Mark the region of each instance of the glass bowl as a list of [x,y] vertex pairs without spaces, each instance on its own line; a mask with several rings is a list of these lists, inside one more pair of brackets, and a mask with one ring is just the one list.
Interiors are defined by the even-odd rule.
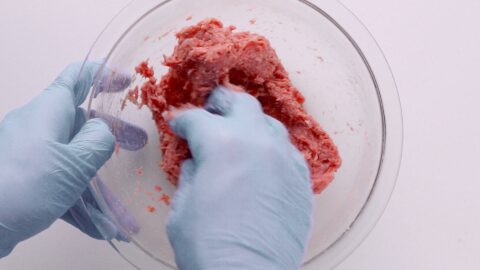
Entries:
[[[133,79],[129,87],[121,92],[108,91],[109,85],[95,83],[87,107],[98,115],[109,115],[142,128],[148,136],[146,146],[140,149],[119,149],[98,174],[104,185],[95,180],[90,187],[101,208],[127,236],[129,242],[113,241],[109,242],[122,256],[138,269],[175,269],[174,255],[167,237],[165,227],[169,206],[160,198],[163,194],[173,196],[175,189],[167,180],[158,163],[161,159],[158,134],[150,112],[146,107],[139,109],[129,103],[122,111],[122,103],[129,89],[141,84],[143,79],[134,76],[134,69],[142,61],[148,59],[158,76],[168,71],[161,63],[164,55],[170,55],[176,42],[175,33],[184,27],[210,17],[219,18],[226,26],[235,25],[239,31],[250,31],[266,36],[276,50],[293,83],[306,98],[305,108],[331,136],[338,147],[343,163],[334,180],[323,193],[315,196],[314,225],[302,269],[331,269],[356,248],[373,227],[385,208],[394,187],[401,158],[402,140],[402,127],[401,110],[394,81],[387,63],[376,43],[367,30],[344,6],[333,0],[171,0],[163,1],[135,0],[122,10],[105,29],[94,44],[86,60],[106,59],[104,68],[131,75]],[[103,191],[106,186],[116,198],[115,203],[123,206],[140,230],[132,230],[124,226],[120,216],[112,212],[112,204]],[[113,133],[117,133],[113,124]]]

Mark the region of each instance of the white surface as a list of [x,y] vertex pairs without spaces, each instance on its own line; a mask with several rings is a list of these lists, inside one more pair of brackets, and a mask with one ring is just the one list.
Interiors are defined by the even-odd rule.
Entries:
[[[342,0],[360,18],[371,31],[383,49],[395,75],[403,105],[405,128],[404,158],[397,186],[389,206],[379,224],[356,252],[340,266],[338,270],[387,269],[391,270],[416,269],[480,269],[480,195],[480,160],[477,156],[480,152],[480,105],[480,87],[478,81],[480,69],[480,16],[480,0],[448,0]],[[67,63],[82,59],[98,33],[110,19],[128,0],[77,1],[53,0],[18,0],[14,1],[0,1],[0,78],[2,82],[0,105],[0,117],[4,116],[8,111],[24,103],[46,86]],[[0,261],[0,269],[16,270],[39,269],[61,270],[108,269],[132,269],[103,242],[92,240],[62,222],[57,222],[48,230],[28,241],[20,244],[10,256]]]

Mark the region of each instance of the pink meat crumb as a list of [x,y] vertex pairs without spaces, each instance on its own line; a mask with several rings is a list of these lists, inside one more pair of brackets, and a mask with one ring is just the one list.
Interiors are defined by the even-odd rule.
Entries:
[[143,167],[140,167],[135,170],[135,174],[138,176],[142,176],[144,175],[144,171]]
[[168,206],[170,205],[170,201],[171,199],[169,195],[167,194],[162,194],[157,200],[157,201],[162,202],[166,205]]
[[157,185],[154,187],[155,191],[160,192],[163,190],[161,186]]
[[146,209],[149,213],[153,213],[156,212],[156,208],[154,206],[150,205],[149,204],[146,208]]
[[114,152],[115,156],[118,156],[120,151],[120,147],[119,143],[115,143]]

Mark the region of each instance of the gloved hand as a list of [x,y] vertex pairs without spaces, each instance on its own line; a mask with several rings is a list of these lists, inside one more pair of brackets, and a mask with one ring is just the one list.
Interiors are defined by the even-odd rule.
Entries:
[[206,109],[194,109],[175,113],[170,123],[172,130],[188,142],[193,158],[183,163],[179,186],[174,197],[167,226],[168,236],[175,252],[176,262],[180,270],[283,269],[287,270],[298,269],[301,263],[311,224],[311,216],[313,196],[311,190],[309,170],[303,156],[290,142],[288,132],[280,122],[264,114],[258,101],[249,94],[234,92],[219,86],[210,96]]
[[[95,178],[95,184],[98,190],[102,195],[104,201],[111,211],[112,217],[106,215],[102,212],[93,195],[91,189],[85,190],[81,197],[69,211],[62,216],[62,219],[69,223],[88,235],[96,239],[103,239],[110,240],[114,238],[120,241],[129,242],[129,235],[137,233],[140,228],[134,217],[130,214],[126,208],[108,188],[97,175]],[[146,131],[139,127],[109,115],[91,110],[87,118],[101,118],[109,126],[110,130],[114,131],[116,142],[120,148],[129,151],[136,151],[141,149],[146,145],[148,138]],[[109,83],[109,86],[102,91],[106,92],[121,91],[130,84],[122,84]],[[108,78],[111,73],[110,71],[103,77]],[[112,218],[116,219],[117,225],[112,222]],[[98,91],[98,85],[94,88]],[[82,123],[85,121],[76,121]]]
[[[9,254],[16,244],[44,230],[60,217],[91,235],[101,238],[94,227],[86,228],[88,216],[75,204],[85,191],[90,180],[111,155],[114,149],[115,139],[104,121],[97,119],[87,121],[84,111],[78,107],[85,99],[101,64],[97,62],[91,62],[86,64],[80,75],[81,64],[73,64],[66,68],[48,88],[26,105],[9,113],[0,124],[0,258]],[[104,223],[105,228],[110,228],[111,237],[119,237],[113,225],[93,204],[88,204],[85,209],[94,218],[96,223]],[[76,217],[71,213],[77,213]],[[67,212],[71,207],[72,211]]]

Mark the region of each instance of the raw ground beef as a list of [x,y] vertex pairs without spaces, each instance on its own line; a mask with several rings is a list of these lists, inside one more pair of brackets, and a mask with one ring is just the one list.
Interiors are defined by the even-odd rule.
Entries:
[[164,113],[172,107],[203,106],[210,92],[219,84],[240,87],[259,100],[265,113],[281,121],[288,129],[292,142],[303,154],[310,167],[313,193],[321,193],[332,180],[335,172],[342,163],[337,148],[329,136],[303,108],[304,98],[291,82],[275,51],[265,37],[249,32],[235,32],[233,26],[225,27],[217,19],[206,19],[193,26],[185,28],[176,34],[178,42],[171,57],[166,55],[163,63],[170,70],[158,81],[147,61],[141,62],[135,71],[147,80],[141,86],[130,91],[128,98],[139,106],[146,105],[151,111],[159,131],[162,156],[161,167],[167,174],[171,183],[176,186],[180,172],[180,165],[183,160],[191,158],[187,143],[174,135],[168,126]]

